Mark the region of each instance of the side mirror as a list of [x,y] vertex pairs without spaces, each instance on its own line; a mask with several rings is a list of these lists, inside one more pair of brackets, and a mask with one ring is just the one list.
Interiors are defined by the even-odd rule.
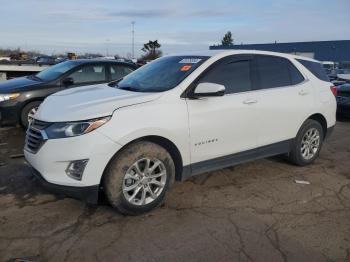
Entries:
[[223,85],[212,83],[201,83],[196,86],[193,96],[196,97],[202,97],[219,96],[223,96],[225,93],[225,86]]
[[70,86],[74,84],[74,82],[73,78],[69,77],[66,78],[62,80],[62,85],[66,87]]

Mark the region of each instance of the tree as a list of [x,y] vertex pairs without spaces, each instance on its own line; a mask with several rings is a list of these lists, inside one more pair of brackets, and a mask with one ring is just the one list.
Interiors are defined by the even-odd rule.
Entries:
[[222,40],[222,42],[221,40],[223,46],[231,46],[233,45],[233,41],[234,41],[232,37],[232,34],[229,30],[224,36]]
[[141,50],[145,52],[146,54],[143,56],[142,57],[143,60],[153,60],[161,56],[162,54],[161,50],[158,49],[161,47],[161,44],[158,43],[158,40],[153,41],[149,40],[149,42],[144,44],[144,46]]

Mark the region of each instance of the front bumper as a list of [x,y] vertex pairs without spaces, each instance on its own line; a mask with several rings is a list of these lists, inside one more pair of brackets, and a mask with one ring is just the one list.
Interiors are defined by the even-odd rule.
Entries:
[[97,204],[98,200],[99,189],[99,185],[83,187],[64,186],[51,183],[46,180],[45,179],[39,172],[32,167],[32,173],[42,186],[46,188],[51,192],[59,195],[63,195],[85,201],[86,203],[93,204]]
[[20,106],[16,103],[6,101],[0,103],[0,126],[10,125],[14,125],[18,123],[19,119],[19,111]]
[[[53,185],[65,190],[73,187],[72,191],[77,191],[77,188],[83,188],[80,190],[84,191],[84,188],[95,188],[99,186],[105,168],[112,157],[121,147],[121,146],[96,130],[92,132],[84,135],[69,138],[55,139],[50,139],[45,141],[40,148],[38,152],[34,153],[25,149],[24,154],[27,161],[46,182],[45,184]],[[88,159],[88,162],[84,170],[81,180],[77,180],[67,175],[66,170],[70,162],[83,159]]]

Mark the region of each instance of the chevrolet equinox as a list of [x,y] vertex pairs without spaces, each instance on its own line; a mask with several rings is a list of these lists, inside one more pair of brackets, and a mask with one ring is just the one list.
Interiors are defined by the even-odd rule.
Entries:
[[286,54],[258,51],[205,51],[207,52],[165,56],[152,62],[117,81],[111,83],[64,90],[47,97],[37,111],[27,131],[24,153],[38,179],[51,190],[85,200],[90,203],[97,203],[99,192],[104,192],[111,206],[123,213],[134,215],[146,212],[160,205],[173,182],[184,180],[195,175],[274,155],[286,155],[291,163],[301,166],[311,164],[319,155],[324,139],[330,135],[336,121],[336,91],[329,81],[319,62],[312,59]]

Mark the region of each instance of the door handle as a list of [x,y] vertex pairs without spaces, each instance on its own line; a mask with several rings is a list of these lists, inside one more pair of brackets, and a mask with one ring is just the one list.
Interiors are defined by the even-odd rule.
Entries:
[[299,95],[303,96],[308,94],[309,92],[306,90],[300,90],[299,93]]
[[249,104],[247,105],[257,103],[258,101],[254,99],[248,99],[243,101],[244,104]]

